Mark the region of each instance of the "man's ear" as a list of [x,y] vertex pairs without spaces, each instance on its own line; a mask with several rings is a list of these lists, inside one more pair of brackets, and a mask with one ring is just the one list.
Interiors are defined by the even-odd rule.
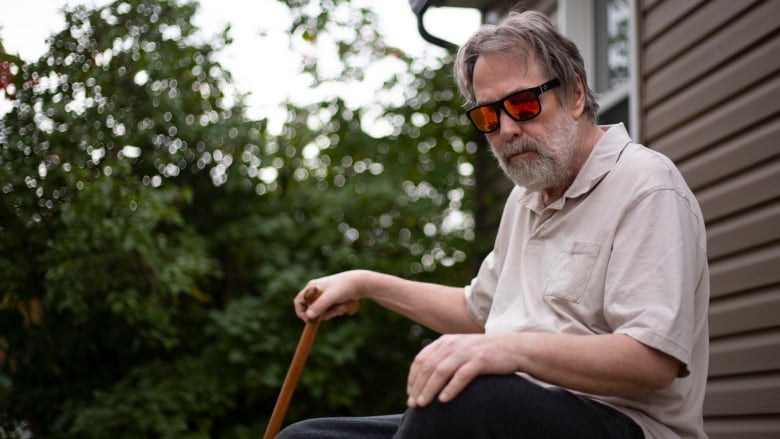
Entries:
[[585,99],[585,95],[584,86],[580,77],[577,75],[577,82],[576,87],[569,103],[569,108],[570,114],[574,120],[578,120],[584,113]]

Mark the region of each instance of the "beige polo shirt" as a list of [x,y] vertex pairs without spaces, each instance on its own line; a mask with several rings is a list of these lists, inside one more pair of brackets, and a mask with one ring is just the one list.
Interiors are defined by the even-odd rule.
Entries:
[[673,163],[667,157],[632,142],[621,123],[608,128],[564,196],[549,206],[544,206],[538,193],[527,193],[524,188],[515,187],[505,206],[493,251],[484,260],[478,274],[465,290],[469,313],[489,333],[524,331],[589,335],[594,334],[622,333],[672,356],[685,365],[677,379],[668,388],[652,393],[622,397],[586,396],[612,406],[634,419],[643,429],[647,439],[706,438],[702,423],[702,409],[708,365],[708,327],[709,277],[706,254],[706,238],[702,216],[697,202]]

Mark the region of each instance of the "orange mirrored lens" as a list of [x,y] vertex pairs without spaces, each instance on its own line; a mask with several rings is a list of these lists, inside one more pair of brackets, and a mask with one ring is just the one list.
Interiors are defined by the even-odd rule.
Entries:
[[531,92],[522,92],[506,98],[503,103],[504,108],[511,117],[519,121],[522,121],[530,119],[538,115],[541,110],[540,103],[536,95]]
[[469,112],[469,116],[476,128],[483,132],[491,132],[498,128],[499,120],[495,109],[489,106],[482,106],[474,109]]

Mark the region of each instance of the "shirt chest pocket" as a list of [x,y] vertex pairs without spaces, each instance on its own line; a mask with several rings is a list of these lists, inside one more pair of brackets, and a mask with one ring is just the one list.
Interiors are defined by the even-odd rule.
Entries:
[[578,241],[574,241],[569,243],[555,258],[549,268],[544,284],[543,295],[556,297],[579,303],[582,299],[583,295],[587,288],[601,247],[598,243]]

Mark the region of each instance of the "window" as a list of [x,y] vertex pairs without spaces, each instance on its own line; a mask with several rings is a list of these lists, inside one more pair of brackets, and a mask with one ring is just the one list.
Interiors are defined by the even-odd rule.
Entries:
[[599,123],[608,124],[623,122],[631,135],[637,140],[639,135],[638,118],[636,54],[635,49],[634,0],[559,0],[557,15],[559,28],[577,44],[585,60],[586,68],[591,88],[596,92],[600,106]]
[[595,0],[594,5],[595,12],[594,17],[596,79],[596,91],[602,92],[614,89],[629,81],[629,28],[630,14],[628,0]]

